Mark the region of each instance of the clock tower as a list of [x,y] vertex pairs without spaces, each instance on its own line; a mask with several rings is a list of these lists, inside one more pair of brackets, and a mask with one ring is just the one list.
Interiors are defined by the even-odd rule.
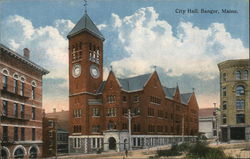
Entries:
[[95,99],[97,90],[100,86],[103,80],[103,45],[104,37],[90,18],[86,11],[85,13],[75,26],[69,33],[67,37],[69,42],[69,98],[70,126],[70,135],[87,135],[90,133],[90,129],[88,125],[90,120],[87,114],[89,114],[88,101],[90,99]]

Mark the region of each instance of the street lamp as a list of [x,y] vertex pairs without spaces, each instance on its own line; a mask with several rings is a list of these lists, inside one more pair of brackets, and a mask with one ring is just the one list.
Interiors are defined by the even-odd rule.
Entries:
[[128,116],[125,118],[128,118],[128,125],[129,137],[128,135],[129,141],[129,150],[132,150],[132,146],[131,145],[132,141],[130,140],[132,140],[131,135],[131,121],[133,117],[131,116],[135,114],[131,113],[130,109],[128,109],[128,114],[125,114]]

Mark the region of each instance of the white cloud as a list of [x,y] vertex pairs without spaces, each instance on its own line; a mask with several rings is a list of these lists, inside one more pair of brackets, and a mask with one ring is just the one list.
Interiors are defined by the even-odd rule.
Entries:
[[[70,20],[66,20],[60,19],[55,20],[52,26],[47,26],[35,28],[30,20],[26,19],[23,17],[16,15],[7,18],[1,23],[5,24],[2,28],[2,34],[1,38],[4,39],[3,43],[10,47],[14,50],[21,54],[22,54],[22,49],[28,47],[31,51],[31,60],[32,60],[41,65],[51,72],[45,78],[59,78],[68,79],[68,70],[67,72],[68,66],[68,41],[65,35],[73,28],[74,24]],[[66,84],[61,86],[65,87]]]
[[102,30],[104,29],[108,26],[105,24],[101,24],[96,26],[99,28],[97,29]]
[[112,45],[123,44],[119,45],[130,55],[118,61],[113,61],[111,64],[118,75],[122,76],[127,74],[127,72],[131,72],[133,75],[145,73],[150,71],[153,65],[160,67],[167,73],[172,76],[178,76],[184,74],[191,74],[197,76],[202,79],[213,79],[218,73],[217,63],[227,59],[244,58],[248,58],[248,48],[244,48],[241,40],[232,38],[229,32],[227,32],[224,25],[219,23],[213,23],[206,29],[202,29],[189,22],[180,22],[177,28],[177,35],[173,36],[172,27],[166,20],[159,20],[157,12],[152,7],[142,8],[136,11],[133,15],[122,18],[113,13],[110,27],[113,31],[118,33],[117,42]]

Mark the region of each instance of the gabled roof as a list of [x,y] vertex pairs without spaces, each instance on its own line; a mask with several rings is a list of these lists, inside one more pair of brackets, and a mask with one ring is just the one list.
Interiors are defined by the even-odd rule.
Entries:
[[107,81],[103,81],[100,86],[97,90],[96,94],[97,93],[98,94],[103,92],[106,82]]
[[49,72],[49,71],[36,64],[28,59],[17,53],[10,49],[4,45],[0,43],[0,54],[3,53],[5,53],[13,57],[18,60],[19,60],[24,63],[25,63],[30,66],[34,68],[34,69],[39,71],[44,75],[48,74]]
[[181,94],[181,102],[185,104],[188,104],[189,101],[191,96],[192,96],[193,93],[183,93],[185,94]]
[[131,91],[142,90],[144,86],[145,86],[147,82],[150,78],[151,77],[151,73],[147,74],[146,74],[133,77],[129,78],[121,79],[118,78],[118,80],[123,90],[127,91]]
[[176,87],[174,88],[168,88],[164,86],[163,85],[163,89],[165,93],[165,96],[170,99],[173,99],[173,97],[175,94],[177,88]]
[[69,38],[81,32],[86,31],[90,33],[104,41],[105,40],[104,37],[97,27],[93,22],[90,17],[89,17],[87,13],[85,13],[82,18],[78,21],[74,28],[70,31],[67,37]]

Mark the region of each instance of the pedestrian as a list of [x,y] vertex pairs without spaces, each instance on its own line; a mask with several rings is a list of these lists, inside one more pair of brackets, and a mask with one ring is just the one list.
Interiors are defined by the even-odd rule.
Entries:
[[129,150],[125,149],[125,154],[127,158],[128,155],[128,151]]

